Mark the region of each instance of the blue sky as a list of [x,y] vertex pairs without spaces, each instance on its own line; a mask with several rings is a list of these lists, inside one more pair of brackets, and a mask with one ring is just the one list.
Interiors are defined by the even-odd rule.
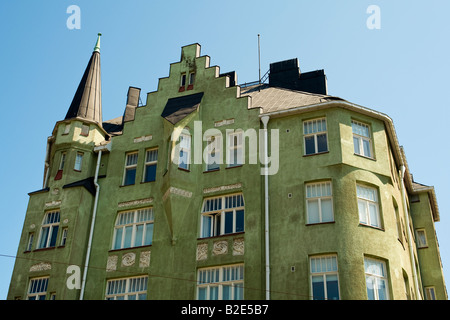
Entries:
[[[239,83],[254,81],[258,78],[257,34],[261,34],[261,72],[266,73],[270,63],[298,57],[302,72],[324,69],[327,76],[329,94],[387,114],[393,119],[399,141],[405,149],[409,166],[417,182],[435,187],[442,220],[436,224],[445,278],[450,279],[450,225],[449,169],[450,149],[445,146],[450,105],[449,84],[449,22],[450,2],[446,0],[420,1],[343,0],[215,1],[146,1],[140,0],[120,1],[6,0],[0,2],[0,92],[3,134],[2,140],[4,153],[0,168],[4,183],[0,192],[2,223],[0,227],[0,299],[6,298],[14,262],[16,254],[30,192],[41,189],[47,136],[51,135],[55,122],[64,118],[92,51],[98,31],[102,33],[101,45],[103,120],[111,119],[123,114],[128,86],[142,88],[142,99],[145,104],[145,93],[156,90],[159,77],[167,77],[170,63],[179,61],[182,46],[198,42],[202,47],[202,54],[211,56],[211,65],[219,65],[221,72],[236,71]],[[376,5],[380,8],[381,28],[372,30],[366,27],[368,5]],[[65,23],[70,16],[65,10],[74,4],[80,7],[81,28],[70,30]]]

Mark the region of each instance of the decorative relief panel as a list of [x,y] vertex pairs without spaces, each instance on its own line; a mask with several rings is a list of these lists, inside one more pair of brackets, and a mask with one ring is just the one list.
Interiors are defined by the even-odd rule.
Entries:
[[51,265],[50,263],[42,262],[41,263],[35,264],[31,266],[29,271],[31,272],[40,271],[51,270]]
[[134,265],[136,258],[136,254],[134,253],[127,253],[122,256],[122,266],[126,266],[126,267]]
[[227,254],[228,252],[228,242],[224,240],[225,241],[220,241],[214,242],[213,247],[213,255],[220,255]]
[[244,238],[236,238],[238,239],[234,239],[233,244],[233,254],[234,256],[239,255],[244,255]]
[[145,251],[140,253],[139,267],[143,268],[144,267],[149,267],[150,263],[151,251]]
[[208,255],[208,243],[197,244],[197,261],[204,260],[206,260]]
[[117,267],[118,257],[117,255],[112,255],[114,256],[109,256],[107,262],[107,266],[106,270],[107,272],[116,271]]

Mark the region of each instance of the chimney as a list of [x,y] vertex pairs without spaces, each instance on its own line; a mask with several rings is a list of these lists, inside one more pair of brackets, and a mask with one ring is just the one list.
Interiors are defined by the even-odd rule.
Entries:
[[125,110],[123,118],[123,122],[133,121],[135,117],[135,113],[137,106],[138,108],[140,97],[140,93],[141,89],[139,88],[131,87],[130,85],[127,96],[127,101]]

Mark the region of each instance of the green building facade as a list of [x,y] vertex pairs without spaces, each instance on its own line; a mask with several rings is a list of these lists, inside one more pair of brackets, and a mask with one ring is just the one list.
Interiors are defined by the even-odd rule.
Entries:
[[224,299],[339,299],[343,300],[376,299],[447,299],[434,223],[440,220],[434,188],[414,182],[390,118],[384,114],[327,94],[325,76],[322,70],[301,74],[296,59],[271,64],[268,81],[238,86],[236,72],[220,73],[219,67],[210,65],[210,58],[200,54],[200,45],[194,44],[182,48],[180,61],[170,65],[169,77],[159,79],[157,91],[148,93],[145,106],[140,104],[140,88],[130,87],[123,116],[105,122],[102,117],[99,37],[85,72],[65,118],[57,123],[47,143],[43,188],[31,193],[7,299]]

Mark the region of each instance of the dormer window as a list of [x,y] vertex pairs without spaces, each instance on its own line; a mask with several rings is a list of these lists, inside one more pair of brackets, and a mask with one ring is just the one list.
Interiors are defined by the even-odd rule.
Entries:
[[189,74],[189,79],[188,86],[187,90],[189,90],[193,89],[193,87],[195,79],[195,74],[196,73],[192,72],[190,73]]
[[181,92],[185,91],[186,81],[186,73],[183,73],[181,76],[180,85],[179,92]]

